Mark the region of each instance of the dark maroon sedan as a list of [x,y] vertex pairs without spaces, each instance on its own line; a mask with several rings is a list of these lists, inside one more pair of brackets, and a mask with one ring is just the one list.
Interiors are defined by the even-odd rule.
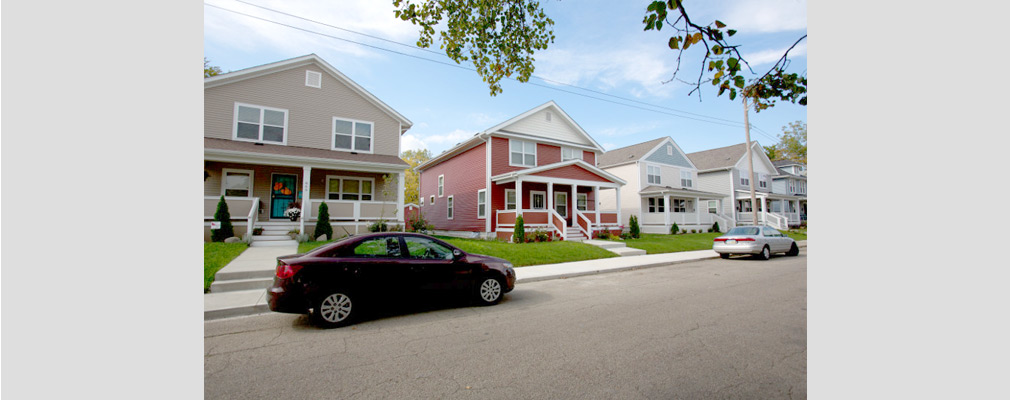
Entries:
[[277,312],[309,314],[317,324],[329,327],[342,326],[351,323],[359,313],[360,305],[368,302],[434,292],[451,291],[466,293],[480,304],[489,305],[498,303],[506,292],[513,290],[516,276],[512,264],[500,258],[467,253],[441,240],[422,234],[390,232],[349,237],[306,253],[279,257],[273,285],[267,289],[269,308]]

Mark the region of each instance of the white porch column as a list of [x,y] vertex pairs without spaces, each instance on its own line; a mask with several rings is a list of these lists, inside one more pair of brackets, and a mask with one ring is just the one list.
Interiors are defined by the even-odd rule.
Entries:
[[515,187],[516,189],[516,215],[518,216],[522,215],[523,206],[522,195],[522,182],[521,178],[517,178]]
[[621,197],[621,188],[622,187],[618,186],[615,188],[616,192],[616,203],[617,211],[616,209],[617,219],[617,223],[620,225],[624,225],[620,223],[624,221],[622,220]]
[[549,210],[554,209],[554,204],[553,183],[549,182],[547,186],[547,191],[546,208]]
[[572,220],[572,226],[576,226],[577,222],[576,220],[577,204],[577,185],[573,183],[571,186],[571,194],[568,198],[568,202],[570,203],[570,207],[566,204],[569,216]]
[[[601,224],[599,210],[601,203],[599,196],[599,186],[594,186],[592,194],[593,194],[593,198],[595,217],[595,225]],[[594,232],[594,227],[591,223],[590,227],[590,233],[591,239]],[[588,205],[588,199],[587,201],[587,207]]]
[[768,224],[768,222],[766,218],[767,208],[767,199],[766,197],[762,197],[760,198],[761,202],[761,217],[762,225],[764,225]]
[[672,206],[671,203],[671,195],[664,195],[662,199],[663,199],[664,203],[664,220],[666,226],[671,226],[671,210]]
[[698,225],[700,230],[701,221],[700,214],[701,216],[701,211],[700,198],[697,197],[693,199],[695,200],[694,204],[694,208],[696,217],[696,225]]
[[307,166],[303,166],[302,189],[302,194],[301,203],[302,207],[301,216],[299,220],[299,231],[301,234],[305,234],[305,220],[309,217],[310,205],[309,206],[310,194],[311,167]]
[[406,232],[406,216],[404,211],[405,195],[405,172],[401,172],[396,174],[398,187],[397,192],[397,209],[395,215],[400,215],[399,219],[403,232]]

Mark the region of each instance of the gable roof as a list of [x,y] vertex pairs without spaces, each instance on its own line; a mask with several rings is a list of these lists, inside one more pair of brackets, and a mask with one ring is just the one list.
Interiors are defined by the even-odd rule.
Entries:
[[[729,169],[741,162],[746,155],[746,143],[741,143],[735,145],[714,149],[688,154],[688,156],[696,166],[700,172],[723,169]],[[779,171],[770,161],[760,145],[757,141],[751,141],[755,162],[763,162],[769,170],[777,172]]]
[[409,129],[413,123],[401,114],[386,104],[315,54],[307,55],[231,72],[205,78],[205,89],[211,88],[299,67],[311,64],[315,64],[334,78],[346,85],[353,91],[362,96],[369,102],[396,120],[401,124],[401,135]]
[[636,161],[642,158],[657,146],[661,142],[668,138],[664,137],[637,144],[609,151],[601,155],[596,163],[602,168],[626,163]]
[[569,124],[573,127],[576,133],[584,137],[594,148],[602,153],[606,150],[597,142],[562,109],[552,100],[543,104],[509,119],[483,131],[482,133],[488,133],[492,134],[496,132],[503,131],[502,133],[511,133],[504,129],[517,123],[532,115],[549,108],[552,109],[559,115]]
[[792,165],[795,165],[806,166],[802,163],[790,160],[775,160],[777,161],[773,161],[773,165],[777,167],[780,167]]
[[522,169],[501,174],[491,177],[491,180],[496,182],[504,180],[508,180],[527,175],[534,175],[546,171],[563,168],[569,166],[577,166],[591,173],[618,184],[623,185],[628,182],[615,175],[609,173],[580,159],[574,159],[531,168]]

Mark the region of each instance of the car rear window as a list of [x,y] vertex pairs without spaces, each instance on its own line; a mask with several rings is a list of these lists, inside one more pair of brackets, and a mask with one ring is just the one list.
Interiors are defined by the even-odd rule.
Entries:
[[758,235],[758,227],[736,227],[727,232],[727,235]]

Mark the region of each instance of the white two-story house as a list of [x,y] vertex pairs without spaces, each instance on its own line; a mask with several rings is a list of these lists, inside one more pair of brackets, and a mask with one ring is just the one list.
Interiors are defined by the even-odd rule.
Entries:
[[[408,164],[399,158],[401,136],[413,123],[313,53],[304,56],[205,78],[204,103],[204,237],[209,240],[211,223],[220,197],[225,197],[236,236],[240,237],[261,229],[264,234],[252,236],[254,246],[291,242],[286,232],[295,231],[312,236],[321,203],[326,203],[335,237],[360,232],[370,223],[380,219],[403,224],[404,174]],[[284,212],[292,207],[301,209],[301,217],[293,221]]]
[[[805,223],[807,216],[807,170],[805,165],[801,163],[789,160],[779,160],[772,163],[778,168],[779,175],[773,176],[772,189],[774,193],[789,195],[795,197],[796,202],[783,202],[780,206],[783,212],[787,214],[790,219],[790,225],[793,225],[796,218]],[[773,212],[777,209],[777,205],[773,204],[772,208]]]
[[[731,218],[734,225],[754,225],[750,191],[750,170],[745,143],[688,154],[688,157],[698,169],[700,190],[718,193],[728,197],[720,211]],[[795,196],[776,193],[772,191],[773,177],[781,173],[767,156],[758,142],[752,141],[752,150],[755,194],[757,199],[758,219],[757,223],[771,226],[780,229],[786,229],[791,225],[800,225],[798,214],[794,220],[781,211],[797,205]],[[772,204],[779,204],[777,212],[772,208]]]
[[707,231],[717,221],[721,231],[730,228],[731,218],[725,214],[723,204],[727,195],[701,188],[697,167],[669,136],[609,151],[601,156],[598,163],[600,168],[626,181],[620,201],[615,197],[616,193],[603,193],[601,197],[602,207],[611,208],[621,205],[622,223],[627,225],[629,216],[634,215],[638,218],[641,231],[647,233],[669,233],[674,222],[682,230]]

